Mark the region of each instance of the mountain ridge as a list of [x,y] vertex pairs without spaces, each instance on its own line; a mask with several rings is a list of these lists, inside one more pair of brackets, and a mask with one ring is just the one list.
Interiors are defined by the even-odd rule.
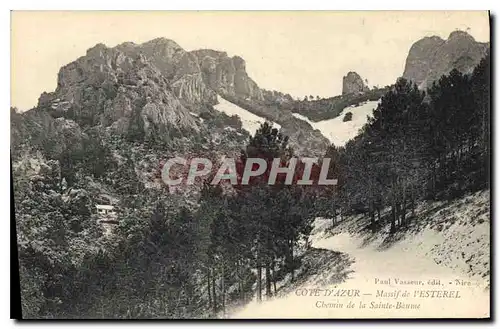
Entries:
[[[276,121],[290,134],[291,145],[298,149],[300,153],[311,152],[317,155],[321,154],[328,145],[327,139],[307,124],[295,120],[290,113],[278,112],[271,107],[284,103],[293,101],[290,95],[275,91],[261,89],[246,71],[246,63],[241,56],[228,57],[227,52],[209,49],[186,51],[174,41],[166,38],[157,38],[140,44],[125,42],[113,47],[108,47],[100,43],[88,49],[85,55],[62,67],[58,74],[58,83],[55,91],[42,93],[38,102],[37,108],[45,108],[55,116],[62,116],[73,120],[82,125],[103,125],[122,135],[135,134],[147,139],[163,139],[166,143],[175,135],[186,136],[199,132],[201,128],[197,119],[191,113],[200,114],[217,103],[217,95],[235,103],[251,104],[244,109],[262,117],[262,108],[266,107],[264,118]],[[296,132],[298,126],[311,141],[306,143],[306,147],[301,146],[304,135]]]

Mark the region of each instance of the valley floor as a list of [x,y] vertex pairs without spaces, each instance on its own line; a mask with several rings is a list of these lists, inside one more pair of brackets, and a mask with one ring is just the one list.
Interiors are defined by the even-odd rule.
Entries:
[[[307,275],[291,284],[283,282],[276,298],[260,303],[252,302],[243,309],[234,312],[231,317],[238,318],[411,318],[425,317],[456,318],[464,317],[481,318],[489,316],[490,292],[489,286],[490,266],[490,232],[489,191],[482,191],[451,202],[429,202],[420,204],[409,226],[390,237],[386,213],[382,214],[382,224],[374,235],[368,227],[369,219],[361,215],[349,217],[332,227],[332,220],[318,218],[315,223],[310,253],[315,261],[309,261]],[[311,270],[311,264],[317,269]]]

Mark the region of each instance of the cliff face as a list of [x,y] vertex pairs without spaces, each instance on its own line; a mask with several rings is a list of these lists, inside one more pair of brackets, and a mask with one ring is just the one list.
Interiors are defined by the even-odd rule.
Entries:
[[348,74],[347,75],[343,77],[343,82],[342,95],[359,93],[369,91],[369,90],[368,86],[366,86],[359,74],[355,72],[348,72]]
[[246,71],[246,62],[239,56],[228,57],[227,53],[205,49],[190,52],[196,59],[201,70],[203,79],[212,89],[222,95],[228,95],[248,99],[263,100],[263,92],[258,86],[248,75]]
[[40,97],[38,107],[46,108],[56,115],[70,118],[83,125],[97,125],[110,126],[116,133],[125,134],[136,128],[147,137],[173,129],[187,133],[200,130],[199,123],[189,112],[193,111],[198,113],[206,105],[214,105],[217,101],[217,94],[249,100],[264,101],[264,95],[274,101],[281,97],[286,99],[283,94],[261,90],[246,72],[244,60],[239,56],[228,57],[226,53],[212,50],[200,50],[187,52],[171,39],[158,38],[139,45],[128,42],[112,48],[99,44],[88,50],[86,55],[63,67],[59,72],[57,89],[51,93],[45,93]]
[[426,88],[443,75],[448,74],[452,69],[457,69],[463,73],[470,73],[479,62],[489,48],[489,43],[484,43],[476,42],[474,38],[467,33],[462,31],[453,31],[446,41],[436,36],[430,37],[426,37],[414,43],[411,48],[407,57],[404,71],[403,78],[414,81],[420,88]]

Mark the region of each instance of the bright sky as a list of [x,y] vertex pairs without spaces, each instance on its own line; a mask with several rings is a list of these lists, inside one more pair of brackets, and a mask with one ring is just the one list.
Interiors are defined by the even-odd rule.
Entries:
[[247,71],[261,88],[281,91],[301,98],[305,95],[328,97],[341,94],[342,78],[348,71],[356,71],[372,85],[384,86],[392,83],[402,74],[408,50],[414,42],[425,36],[437,35],[445,39],[456,29],[466,30],[478,41],[489,42],[489,20],[487,11],[419,12],[380,11],[364,12],[313,12],[278,12],[135,12],[131,11],[75,12],[17,12],[12,12],[11,104],[24,111],[36,105],[39,95],[44,91],[53,91],[56,87],[59,68],[84,55],[87,49],[100,42],[111,47],[126,41],[140,43],[159,37],[171,38],[186,50],[208,48],[226,51],[230,56],[239,55],[246,60]]

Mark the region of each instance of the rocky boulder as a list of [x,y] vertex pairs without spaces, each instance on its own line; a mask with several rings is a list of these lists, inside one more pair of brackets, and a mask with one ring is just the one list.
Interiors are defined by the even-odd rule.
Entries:
[[[110,49],[101,43],[88,50],[86,55],[61,68],[58,77],[58,84],[54,93],[43,93],[39,100],[38,107],[50,111],[53,116],[62,116],[74,120],[82,126],[92,126],[99,125],[112,128],[116,133],[146,137],[156,135],[157,138],[168,140],[170,135],[167,131],[172,130],[187,135],[200,129],[199,125],[179,99],[185,99],[187,103],[213,101],[214,94],[200,83],[199,68],[195,60],[189,61],[190,55],[172,41],[165,39],[157,39],[140,45],[126,43]],[[184,73],[178,74],[180,64]]]
[[343,123],[344,122],[352,121],[352,116],[353,116],[352,112],[348,112],[346,113],[345,114],[343,119]]

